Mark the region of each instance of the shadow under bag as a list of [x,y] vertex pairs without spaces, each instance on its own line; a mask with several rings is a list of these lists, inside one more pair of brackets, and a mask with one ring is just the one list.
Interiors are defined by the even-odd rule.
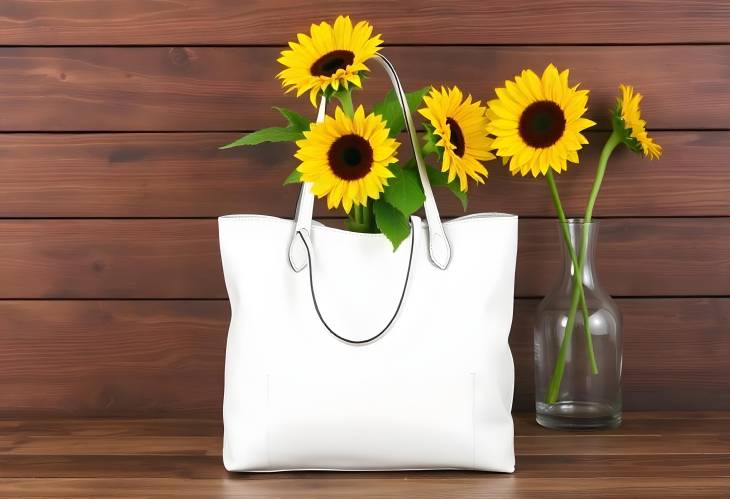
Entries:
[[[411,233],[395,252],[383,234],[364,234],[330,228],[312,221],[313,195],[303,183],[295,220],[258,215],[232,215],[219,218],[220,248],[232,313],[226,351],[223,460],[229,471],[465,469],[514,472],[513,424],[511,414],[515,370],[508,343],[512,317],[518,217],[505,214],[475,214],[442,223],[428,180],[405,95],[391,64],[380,54],[377,59],[388,72],[403,110],[426,199],[424,207],[427,221],[411,216]],[[317,121],[323,121],[326,103],[323,98]]]

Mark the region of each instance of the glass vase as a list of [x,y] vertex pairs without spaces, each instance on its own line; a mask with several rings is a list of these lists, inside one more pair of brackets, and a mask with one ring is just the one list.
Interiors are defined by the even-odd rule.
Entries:
[[[538,307],[534,331],[534,343],[536,419],[541,426],[564,429],[614,427],[620,425],[622,414],[621,383],[622,359],[622,329],[620,312],[615,302],[600,286],[595,267],[595,254],[598,236],[599,222],[585,223],[581,220],[571,219],[564,223],[557,222],[556,231],[562,248],[562,271],[558,282]],[[583,250],[584,264],[580,278],[587,308],[588,332],[579,298],[572,330],[568,327],[571,304],[575,303],[579,290],[576,286],[575,269],[564,235],[566,228],[578,262]],[[585,248],[580,248],[584,236]]]

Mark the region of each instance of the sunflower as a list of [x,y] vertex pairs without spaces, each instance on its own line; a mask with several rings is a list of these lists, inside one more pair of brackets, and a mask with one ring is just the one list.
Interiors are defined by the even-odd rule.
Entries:
[[479,162],[494,159],[494,155],[489,152],[492,147],[492,141],[487,135],[488,120],[485,115],[486,110],[479,101],[472,102],[472,96],[468,95],[465,100],[458,86],[446,90],[443,86],[440,91],[433,88],[429,95],[424,98],[425,108],[419,109],[419,113],[429,120],[435,134],[441,138],[435,145],[443,149],[441,172],[448,172],[448,183],[459,177],[460,190],[465,192],[468,188],[467,177],[471,177],[478,183],[483,183],[488,174],[487,169]]
[[578,90],[578,85],[570,87],[568,83],[569,70],[560,72],[550,63],[540,78],[531,70],[525,70],[512,81],[505,81],[505,87],[496,89],[497,99],[488,102],[489,132],[496,137],[492,145],[500,157],[509,158],[509,169],[513,174],[520,173],[524,176],[530,173],[536,177],[540,174],[545,175],[550,168],[559,173],[567,169],[567,161],[578,163],[578,151],[588,142],[581,132],[596,123],[583,117],[587,108],[588,90]]
[[661,146],[653,141],[648,135],[646,128],[646,121],[642,119],[639,106],[643,97],[640,93],[634,91],[634,87],[621,84],[620,88],[623,96],[618,100],[616,116],[620,118],[623,131],[623,139],[627,146],[632,150],[643,154],[650,159],[658,159],[662,154],[663,150]]
[[299,149],[294,156],[302,162],[297,169],[301,174],[301,181],[312,183],[312,192],[319,198],[327,196],[328,209],[337,208],[341,203],[348,214],[353,204],[366,206],[368,198],[378,199],[387,184],[387,179],[394,176],[387,166],[397,161],[395,153],[400,144],[389,136],[389,130],[380,116],[372,113],[366,116],[363,107],[359,106],[351,119],[338,107],[333,118],[328,115],[322,123],[312,123],[309,131],[304,132],[305,138],[296,142]]
[[382,42],[379,35],[371,36],[373,28],[367,21],[360,21],[354,27],[349,16],[339,16],[335,21],[333,26],[326,22],[311,25],[310,36],[301,33],[297,35],[298,42],[289,42],[290,49],[282,51],[278,62],[287,67],[277,75],[288,92],[297,89],[297,98],[309,90],[311,103],[316,107],[319,93],[330,90],[335,91],[342,87],[347,91],[350,83],[360,88],[362,73],[369,71],[364,62],[376,55]]

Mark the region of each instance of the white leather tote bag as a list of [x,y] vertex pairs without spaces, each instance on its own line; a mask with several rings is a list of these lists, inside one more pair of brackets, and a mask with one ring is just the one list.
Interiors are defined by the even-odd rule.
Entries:
[[[512,317],[518,217],[504,214],[476,214],[441,223],[421,157],[408,105],[393,68],[383,56],[378,58],[390,75],[403,109],[426,196],[425,210],[427,224],[412,216],[410,237],[395,252],[384,235],[355,233],[328,227],[312,221],[313,197],[306,184],[302,188],[295,220],[258,215],[232,215],[219,218],[220,243],[224,272],[232,313],[226,352],[223,463],[229,471],[465,469],[512,472],[514,468],[512,405],[514,370],[508,340]],[[324,101],[318,119],[324,118]]]

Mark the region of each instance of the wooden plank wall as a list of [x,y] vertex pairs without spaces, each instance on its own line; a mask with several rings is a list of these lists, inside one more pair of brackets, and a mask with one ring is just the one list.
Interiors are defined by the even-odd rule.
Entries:
[[[666,156],[653,164],[622,151],[615,156],[596,210],[602,222],[599,252],[601,279],[619,302],[625,317],[625,404],[627,409],[730,409],[730,4],[721,0],[454,1],[329,2],[322,0],[177,0],[173,2],[153,0],[5,0],[0,3],[0,405],[0,415],[133,416],[214,416],[220,412],[228,309],[217,250],[216,216],[249,211],[291,217],[297,192],[279,184],[292,167],[291,148],[266,146],[253,150],[216,150],[241,132],[278,123],[270,106],[281,103],[311,114],[310,104],[280,95],[275,58],[282,45],[311,22],[345,13],[373,21],[407,87],[457,83],[481,99],[491,98],[493,88],[525,66],[541,68],[549,62],[572,69],[572,78],[591,90],[591,116],[602,124],[588,136],[597,145],[606,138],[606,112],[621,82],[632,83],[646,94],[645,115]],[[513,341],[517,370],[516,409],[532,409],[531,322],[537,304],[555,277],[558,264],[558,237],[544,183],[512,177],[495,161],[487,186],[472,194],[471,211],[509,211],[522,216]],[[591,182],[599,146],[590,145],[581,165],[558,179],[570,215],[579,215]],[[386,87],[385,76],[375,73],[364,100]],[[445,216],[459,216],[459,207],[448,197],[441,199]]]

